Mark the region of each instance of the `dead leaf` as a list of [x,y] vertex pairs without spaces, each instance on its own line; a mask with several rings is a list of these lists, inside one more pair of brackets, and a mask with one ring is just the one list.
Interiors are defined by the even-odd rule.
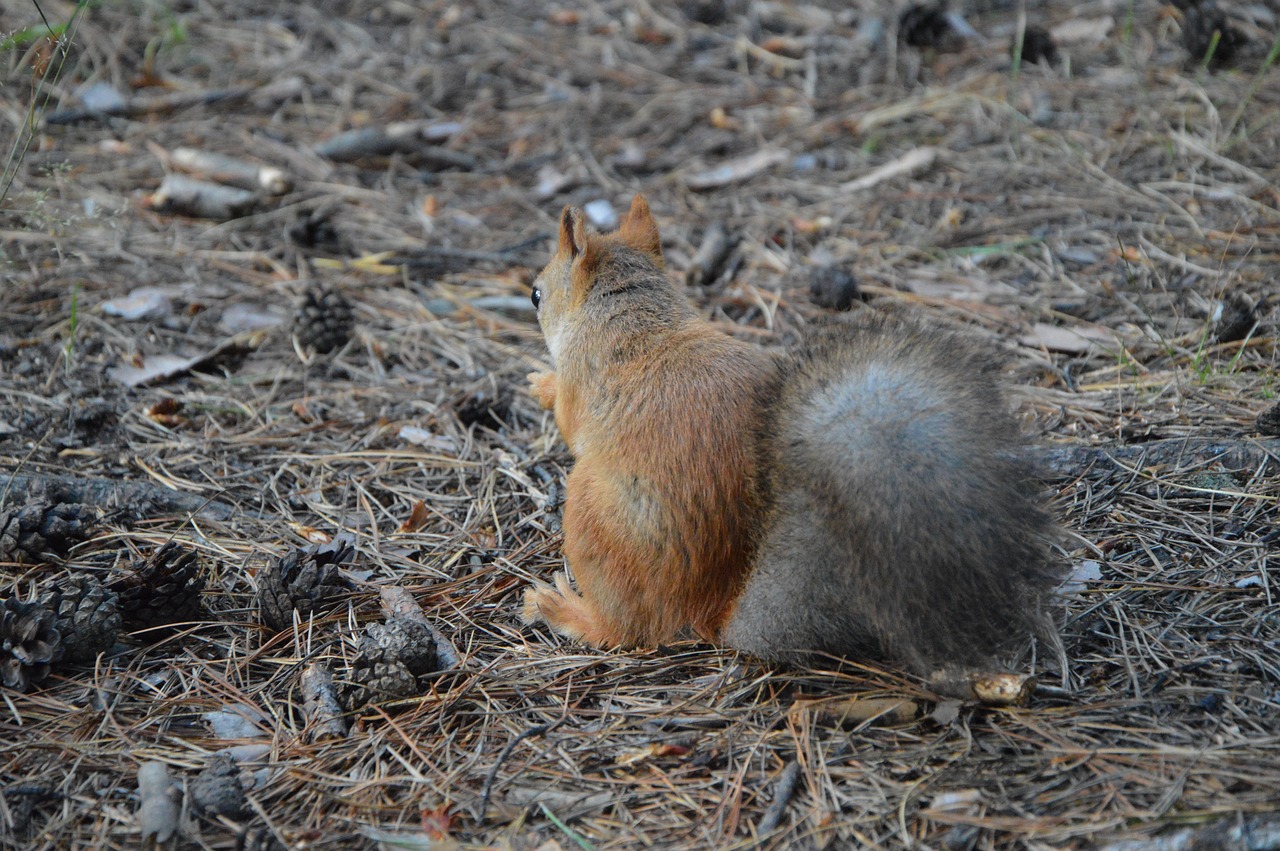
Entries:
[[167,428],[174,428],[183,427],[189,424],[189,419],[177,413],[182,409],[182,403],[175,399],[169,398],[160,400],[147,408],[144,414],[150,419]]
[[289,527],[300,536],[310,543],[328,544],[332,539],[330,535],[320,530],[313,527],[295,523],[288,523]]
[[423,528],[428,522],[430,515],[423,500],[418,500],[413,505],[410,516],[398,527],[398,532],[406,534],[416,532]]
[[423,831],[430,837],[437,840],[449,839],[453,826],[453,820],[449,812],[450,805],[446,802],[439,805],[434,808],[422,810],[420,814]]
[[164,354],[148,356],[134,355],[131,363],[112,367],[107,370],[108,377],[130,387],[135,387],[180,376],[192,370],[205,369],[230,361],[236,361],[258,347],[267,338],[262,330],[240,334],[225,340],[206,353],[188,358]]
[[680,745],[665,743],[653,743],[644,747],[624,750],[615,758],[615,766],[623,767],[667,756],[687,756],[692,748]]

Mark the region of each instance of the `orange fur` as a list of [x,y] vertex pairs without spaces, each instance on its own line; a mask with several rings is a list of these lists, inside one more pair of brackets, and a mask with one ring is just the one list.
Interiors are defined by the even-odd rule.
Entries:
[[[699,318],[662,274],[659,232],[644,199],[638,195],[617,231],[603,236],[586,231],[580,211],[569,209],[562,215],[559,250],[535,285],[543,288],[539,316],[556,360],[556,372],[530,376],[535,398],[554,409],[559,429],[577,458],[568,480],[563,524],[566,555],[582,595],[575,594],[561,575],[555,588],[532,588],[525,599],[525,620],[543,619],[562,634],[598,646],[650,644],[673,638],[687,628],[709,639],[718,633],[749,570],[761,505],[753,440],[760,410],[751,389],[770,373],[767,356],[752,346],[729,337]],[[642,285],[646,310],[617,311],[611,306]]]

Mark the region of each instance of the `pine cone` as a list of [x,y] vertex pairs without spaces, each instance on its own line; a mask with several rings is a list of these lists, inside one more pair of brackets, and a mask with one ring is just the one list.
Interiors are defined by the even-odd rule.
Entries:
[[65,558],[70,549],[88,538],[97,519],[97,513],[91,506],[77,503],[54,503],[39,501],[22,507],[0,510],[0,560],[37,563]]
[[944,8],[937,2],[922,2],[910,6],[904,10],[899,19],[899,38],[908,45],[919,48],[930,48],[940,50],[954,50],[960,41],[959,35],[954,30]]
[[[1027,25],[1024,29],[1020,55],[1014,57],[1024,64],[1037,63],[1047,65],[1055,65],[1059,59],[1059,55],[1056,44],[1048,31],[1041,27],[1033,25]],[[1017,50],[1016,36],[1012,49]]]
[[251,812],[244,788],[240,781],[240,769],[232,757],[224,753],[216,753],[211,755],[206,766],[190,783],[189,789],[192,802],[197,812],[207,816],[226,816],[234,819],[243,818]]
[[372,623],[367,626],[365,635],[360,638],[351,672],[351,680],[343,690],[341,697],[347,709],[351,711],[371,702],[421,694],[424,690],[423,677],[439,670],[435,637],[426,625],[415,620],[393,617],[384,623]]
[[183,549],[170,541],[145,560],[135,562],[133,572],[111,583],[110,588],[119,595],[119,606],[126,623],[132,630],[181,623],[199,619],[203,612],[201,596],[205,583],[196,551]]
[[312,616],[324,614],[335,599],[345,596],[353,588],[338,569],[354,561],[354,546],[349,538],[339,537],[324,545],[292,550],[282,557],[271,561],[258,577],[257,600],[260,618],[263,624],[277,631],[290,629],[293,622],[292,613],[296,608],[303,623]]
[[24,692],[29,685],[46,677],[52,664],[62,657],[61,636],[55,626],[54,612],[34,602],[23,602],[13,598],[5,598],[0,604],[0,682],[6,687]]
[[72,662],[93,660],[100,652],[108,650],[114,645],[122,627],[122,619],[118,605],[118,594],[103,585],[96,577],[85,573],[66,578],[54,589],[45,592],[40,598],[40,604],[54,613],[56,628],[60,634],[65,659]]
[[838,311],[848,311],[860,296],[860,291],[857,279],[846,270],[837,266],[819,266],[810,270],[810,291],[813,302],[820,307]]
[[327,353],[344,346],[350,339],[355,324],[351,304],[338,290],[322,287],[313,287],[306,292],[294,321],[294,335],[300,347],[313,349],[320,353]]
[[1276,403],[1257,415],[1255,428],[1258,432],[1264,435],[1275,436],[1280,436],[1280,403]]
[[1195,63],[1207,61],[1210,68],[1217,69],[1229,64],[1236,56],[1240,49],[1246,45],[1247,39],[1238,29],[1231,25],[1228,19],[1212,0],[1191,5],[1185,9],[1182,34],[1184,45],[1190,55],[1190,60]]

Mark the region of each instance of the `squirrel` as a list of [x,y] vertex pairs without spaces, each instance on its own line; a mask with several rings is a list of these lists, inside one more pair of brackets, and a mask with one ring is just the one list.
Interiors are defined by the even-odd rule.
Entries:
[[659,231],[644,196],[638,194],[613,234],[588,229],[582,210],[566,206],[560,219],[558,250],[533,284],[532,299],[555,369],[528,375],[534,397],[553,417],[576,461],[567,479],[562,522],[563,551],[581,593],[575,591],[566,573],[526,591],[522,615],[527,624],[540,620],[571,639],[599,647],[648,646],[692,633],[768,661],[801,661],[821,656],[888,659],[924,675],[949,667],[976,669],[1046,628],[1045,606],[1056,578],[1048,564],[1055,523],[1040,503],[1020,429],[1001,392],[996,360],[961,337],[899,317],[819,324],[796,347],[779,353],[736,338],[703,319],[666,275]]

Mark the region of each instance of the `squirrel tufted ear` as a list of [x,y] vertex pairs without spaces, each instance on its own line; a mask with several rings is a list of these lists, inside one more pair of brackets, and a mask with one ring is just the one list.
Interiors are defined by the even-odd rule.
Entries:
[[620,239],[631,248],[650,254],[659,267],[663,266],[663,259],[660,234],[647,202],[643,194],[637,193],[634,197],[629,210],[622,220],[617,232]]
[[566,206],[563,210],[560,223],[559,244],[559,252],[566,254],[572,259],[578,256],[586,249],[587,239],[585,215],[580,208]]

